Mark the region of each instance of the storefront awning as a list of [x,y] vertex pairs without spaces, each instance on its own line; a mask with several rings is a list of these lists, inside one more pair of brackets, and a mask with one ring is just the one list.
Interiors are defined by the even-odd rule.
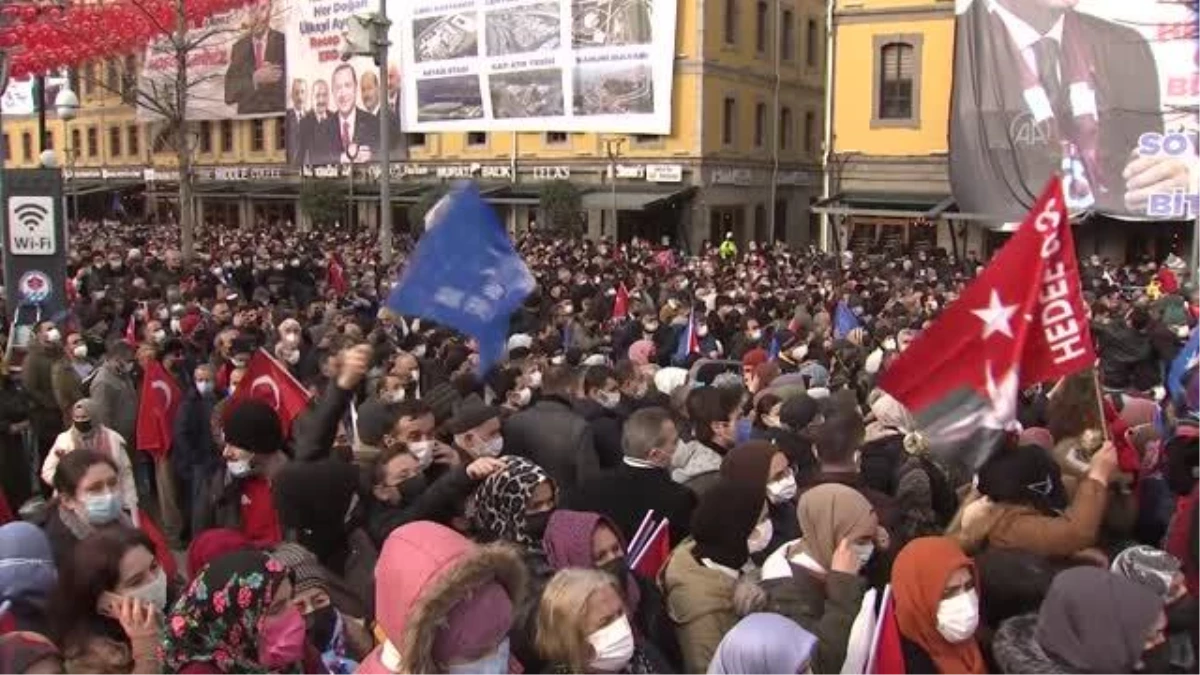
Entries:
[[964,220],[994,222],[998,219],[982,214],[954,212],[956,202],[952,196],[938,193],[840,193],[815,203],[810,211],[830,215],[920,219],[932,220],[942,218],[952,220]]
[[673,201],[689,196],[696,189],[692,187],[669,190],[622,190],[619,186],[614,195],[610,190],[600,189],[585,194],[582,199],[582,208],[586,210],[605,210],[614,208],[614,198],[616,209],[628,211],[645,210],[664,207]]
[[514,205],[537,206],[540,201],[540,191],[536,186],[514,185],[508,185],[484,190],[482,194],[484,200],[491,204],[504,205]]
[[83,180],[65,181],[64,186],[64,196],[83,196],[91,194],[101,193],[141,186],[144,181],[132,179],[126,179],[110,180]]

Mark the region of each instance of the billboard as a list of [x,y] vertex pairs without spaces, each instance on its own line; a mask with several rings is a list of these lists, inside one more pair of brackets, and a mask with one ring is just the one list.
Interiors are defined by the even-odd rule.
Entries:
[[[371,57],[354,57],[344,61],[340,57],[343,41],[342,34],[352,16],[372,13],[378,8],[373,0],[291,0],[287,36],[289,72],[293,75],[286,85],[286,143],[289,163],[296,166],[370,162],[380,157],[380,117],[387,117],[393,157],[401,157],[400,108],[399,102],[400,78],[399,28],[393,20],[390,31],[390,62],[386,69],[379,68]],[[380,100],[380,77],[388,77],[389,102]],[[391,2],[388,11],[399,11],[393,7],[401,3]]]
[[677,0],[411,0],[400,4],[398,23],[402,31],[403,127],[406,132],[466,131],[559,131],[670,134]]
[[151,42],[146,51],[139,82],[138,111],[145,118],[160,117],[173,110],[177,55],[181,51],[187,55],[187,82],[188,100],[186,118],[193,120],[215,120],[231,118],[249,118],[282,115],[285,109],[286,60],[287,56],[285,27],[290,24],[286,0],[256,0],[243,7],[213,15],[188,32],[178,50],[171,36],[165,36]]
[[960,211],[984,214],[1003,220],[1020,220],[1052,172],[1062,172],[1069,209],[1098,211],[1129,219],[1194,217],[1197,191],[1197,98],[1200,93],[1200,49],[1197,42],[1197,0],[956,0],[956,36],[950,124],[950,180]]
[[[30,115],[36,112],[36,104],[34,92],[34,77],[29,77],[21,80],[10,80],[0,97],[0,113],[5,116],[14,115]],[[57,75],[46,76],[46,89],[43,96],[45,110],[51,114],[55,113],[54,102],[59,91],[66,86],[68,81],[65,76]]]

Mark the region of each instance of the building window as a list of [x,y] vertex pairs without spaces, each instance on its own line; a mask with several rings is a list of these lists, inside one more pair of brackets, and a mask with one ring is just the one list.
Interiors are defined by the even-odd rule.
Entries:
[[724,41],[728,44],[736,44],[737,30],[737,14],[739,1],[745,0],[725,0],[724,9],[724,19],[723,23],[724,33]]
[[424,133],[406,133],[407,141],[407,146],[411,148],[416,147],[422,147],[426,145],[426,137]]
[[121,89],[121,97],[123,102],[127,104],[132,104],[136,102],[137,82],[137,63],[135,55],[127,55],[124,60],[124,66],[122,74]]
[[79,129],[71,129],[71,144],[70,151],[78,158],[82,149],[81,133]]
[[138,127],[135,125],[131,125],[127,127],[127,153],[131,156],[136,156],[140,154],[140,136]]
[[479,146],[485,146],[488,142],[486,132],[468,132],[466,140],[468,147]]
[[233,152],[234,142],[233,124],[231,120],[226,119],[220,121],[220,144],[222,152]]
[[120,75],[118,69],[118,63],[114,60],[109,60],[105,62],[105,87],[109,94],[116,93],[120,90]]
[[803,140],[805,152],[811,153],[815,147],[816,127],[816,120],[815,113],[811,111],[806,111],[804,121],[804,136]]
[[782,13],[780,31],[781,53],[781,59],[790,61],[795,58],[794,29],[794,16],[792,10],[783,10]]
[[915,68],[914,56],[915,50],[911,44],[900,42],[888,42],[879,51],[880,67],[878,105],[877,111],[879,120],[907,120],[913,117],[914,72]]
[[765,103],[757,103],[755,107],[754,132],[754,141],[755,147],[762,147],[765,141],[766,127],[767,109]]
[[780,114],[780,138],[779,143],[781,149],[786,150],[791,146],[792,125],[792,114],[789,107],[782,107]]
[[199,129],[199,139],[198,148],[199,152],[207,154],[212,152],[212,125],[211,121],[205,120],[200,122]]
[[89,63],[85,65],[84,76],[84,93],[90,95],[94,93],[94,91],[96,80],[96,67],[94,63]]
[[69,70],[68,83],[69,88],[78,95],[82,93],[80,78],[80,74],[77,68],[73,68]]
[[121,155],[121,131],[120,127],[114,126],[109,128],[109,150],[110,156],[116,157]]
[[286,147],[286,129],[285,118],[278,118],[275,122],[275,142],[274,146],[276,150],[283,151]]
[[755,43],[757,52],[762,53],[767,52],[768,14],[769,9],[768,4],[765,0],[759,0],[756,5],[755,34]]
[[97,157],[100,153],[98,135],[98,127],[87,127],[87,153],[89,157]]
[[567,143],[569,138],[567,132],[546,132],[545,139],[545,145],[559,145]]
[[635,134],[633,137],[633,143],[637,145],[648,145],[661,143],[666,136],[657,134]]
[[819,60],[819,50],[820,44],[817,21],[813,19],[808,19],[806,27],[806,65],[809,67],[817,67]]
[[723,103],[722,134],[722,143],[725,145],[733,145],[734,141],[736,124],[736,102],[734,98],[726,97]]
[[44,140],[45,150],[54,150],[54,135],[52,131],[47,131]]
[[2,134],[3,151],[5,160],[11,158],[11,146],[10,135],[6,132]]
[[266,142],[265,124],[263,119],[253,119],[251,126],[251,151],[258,152],[265,150]]
[[25,162],[32,162],[33,152],[32,133],[25,131],[27,132],[22,132],[22,157]]

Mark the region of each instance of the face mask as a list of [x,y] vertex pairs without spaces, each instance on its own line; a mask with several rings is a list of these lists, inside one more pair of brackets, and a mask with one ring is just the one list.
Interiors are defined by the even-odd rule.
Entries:
[[245,476],[251,472],[252,468],[251,464],[249,460],[233,460],[226,462],[228,472],[232,477],[237,478]]
[[697,335],[700,337],[706,337],[709,333],[709,329],[707,325],[697,326]]
[[308,639],[319,651],[323,652],[327,650],[339,628],[339,620],[336,609],[331,605],[327,605],[308,614],[304,618]]
[[768,517],[758,523],[750,535],[747,541],[747,545],[748,549],[751,554],[757,553],[765,549],[770,542],[773,536],[773,523]]
[[206,381],[201,381],[196,383],[196,388],[198,393],[203,396],[208,394],[212,392],[213,386],[212,382]]
[[793,361],[800,362],[807,356],[808,350],[807,345],[802,345],[791,350],[790,355]]
[[762,418],[763,425],[770,428],[781,428],[781,422],[778,416],[772,415],[764,415]]
[[950,643],[961,643],[974,635],[979,622],[979,599],[976,591],[972,589],[948,599],[943,600],[939,603],[937,613],[937,628],[940,634]]
[[420,344],[413,348],[411,352],[415,358],[422,358],[426,355],[427,346],[424,344]]
[[51,343],[56,343],[60,342],[62,337],[61,333],[57,328],[53,328],[47,331],[46,336],[47,341]]
[[161,612],[165,609],[167,598],[167,578],[165,572],[159,569],[153,579],[142,586],[123,593],[124,597],[139,599],[152,605]]
[[432,458],[433,442],[428,440],[423,441],[419,441],[408,444],[408,449],[418,460],[419,464],[422,469],[430,465]]
[[647,323],[642,325],[646,333],[655,333],[659,327],[659,323]]
[[292,350],[287,353],[285,357],[285,361],[290,364],[296,364],[298,361],[300,356],[299,352],[295,350]]
[[503,449],[504,440],[502,436],[497,436],[477,448],[476,453],[476,457],[496,457],[500,455]]
[[406,397],[406,393],[404,389],[397,389],[392,391],[383,393],[382,398],[386,401],[396,403],[403,401]]
[[632,631],[627,616],[623,615],[619,618],[588,636],[588,641],[594,650],[595,655],[589,665],[594,670],[605,672],[615,672],[621,670],[629,661],[633,654],[635,645]]
[[619,394],[610,392],[601,392],[597,398],[597,402],[603,407],[610,409],[614,408],[619,404],[620,400]]
[[88,353],[88,349],[86,345],[77,345],[72,351],[73,356],[78,359],[83,359],[87,357]]
[[295,606],[290,606],[278,615],[264,618],[260,624],[258,654],[259,662],[270,669],[277,670],[295,663],[303,659],[306,642],[306,625],[303,617]]
[[755,341],[760,340],[762,336],[762,331],[757,329],[749,332],[748,336],[749,336],[750,340]]
[[545,532],[552,510],[531,514],[526,514],[526,533],[536,540],[540,540]]
[[86,496],[82,501],[86,514],[87,521],[94,525],[101,525],[109,523],[117,519],[120,514],[121,507],[117,494],[113,492],[107,492],[103,494]]
[[422,474],[417,474],[401,483],[398,490],[402,504],[412,504],[426,491],[428,484],[426,477]]
[[859,561],[861,565],[866,565],[872,556],[874,549],[874,543],[867,543],[865,544],[851,544],[851,547]]
[[542,384],[542,374],[540,370],[536,370],[528,372],[527,379],[530,387],[536,388],[540,388]]
[[76,430],[81,434],[85,435],[90,434],[93,429],[93,423],[90,419],[86,421],[76,421],[73,425]]
[[622,557],[610,561],[598,567],[603,571],[611,575],[623,583],[628,572],[626,559]]
[[450,674],[468,673],[488,675],[498,675],[509,672],[510,639],[506,637],[498,646],[495,652],[472,662],[446,666],[446,672]]
[[772,504],[780,504],[795,498],[797,491],[797,485],[794,476],[790,474],[783,478],[771,483],[767,485],[768,498]]

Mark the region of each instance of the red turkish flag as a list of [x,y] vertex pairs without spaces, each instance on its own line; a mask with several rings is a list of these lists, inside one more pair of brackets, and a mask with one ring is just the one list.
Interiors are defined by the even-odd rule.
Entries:
[[327,266],[327,284],[329,288],[332,288],[339,297],[345,295],[348,290],[348,285],[345,279],[344,269],[336,255],[331,256]]
[[641,548],[631,565],[631,569],[644,579],[654,580],[668,560],[671,553],[671,546],[668,519],[662,519],[655,528],[649,539]]
[[1060,178],[1054,176],[1014,236],[977,279],[968,286],[959,297],[883,374],[879,386],[912,410],[934,449],[957,455],[957,459],[977,468],[985,461],[997,441],[1015,422],[1018,391],[1031,385],[1062,377],[1094,365],[1096,358],[1080,288],[1077,262]]
[[311,397],[309,393],[291,374],[285,367],[260,348],[251,356],[242,380],[231,399],[230,410],[234,407],[238,401],[256,399],[264,402],[271,406],[279,416],[283,433],[286,439],[289,435],[293,421],[306,409]]
[[182,391],[171,374],[156,360],[151,360],[146,367],[142,382],[136,426],[136,447],[157,456],[167,455],[171,447],[174,419],[182,399]]
[[613,321],[620,321],[626,319],[628,315],[629,293],[624,283],[621,283],[616,292],[611,319]]

